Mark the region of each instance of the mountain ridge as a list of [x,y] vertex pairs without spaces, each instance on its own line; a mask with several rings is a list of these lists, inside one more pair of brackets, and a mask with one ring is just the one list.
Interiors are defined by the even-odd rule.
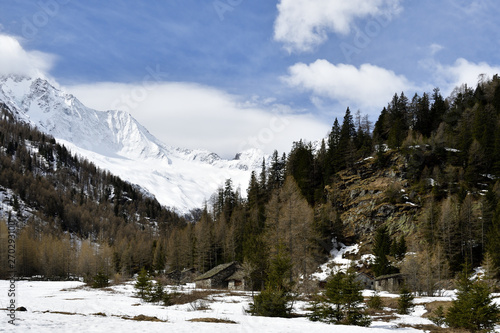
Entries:
[[244,190],[248,186],[251,172],[261,169],[263,157],[268,160],[262,151],[253,148],[237,154],[234,160],[224,160],[214,153],[205,150],[187,149],[172,147],[161,142],[127,112],[117,110],[99,111],[87,107],[74,96],[57,88],[45,79],[16,76],[0,76],[0,100],[6,104],[18,119],[28,123],[53,136],[73,152],[89,159],[100,167],[144,188],[155,196],[161,204],[178,210],[183,213],[187,213],[192,209],[200,208],[219,187],[223,185],[225,180],[231,178],[238,189]]

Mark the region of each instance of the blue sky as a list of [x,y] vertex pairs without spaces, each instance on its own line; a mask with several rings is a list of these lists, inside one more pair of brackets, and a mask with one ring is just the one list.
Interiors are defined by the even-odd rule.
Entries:
[[289,152],[292,141],[300,139],[315,140],[325,136],[335,117],[342,117],[347,106],[369,115],[372,123],[394,93],[403,91],[410,96],[440,87],[445,96],[460,83],[476,84],[479,73],[492,74],[500,72],[500,6],[492,0],[424,0],[420,1],[398,0],[210,0],[132,1],[20,0],[12,1],[0,0],[0,30],[3,53],[0,57],[0,74],[16,70],[44,75],[78,97],[89,106],[102,110],[118,108],[130,112],[154,134],[167,144],[191,148],[206,148],[228,158],[239,150],[254,147],[270,152],[274,149]]

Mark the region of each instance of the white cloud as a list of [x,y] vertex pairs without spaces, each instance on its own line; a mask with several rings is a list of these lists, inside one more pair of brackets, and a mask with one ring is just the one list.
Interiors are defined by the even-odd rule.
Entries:
[[327,40],[329,31],[340,34],[346,34],[350,32],[356,19],[371,17],[384,17],[387,21],[391,16],[400,12],[401,8],[399,4],[401,0],[352,0],[348,1],[344,0],[281,0],[277,7],[278,9],[278,16],[276,19],[274,29],[274,40],[284,43],[285,47],[289,52],[296,51],[310,51],[316,46],[321,44]]
[[293,142],[302,138],[308,140],[320,139],[326,136],[329,126],[321,122],[310,114],[297,114],[288,106],[277,104],[268,99],[261,100],[255,97],[248,101],[214,88],[191,83],[175,82],[123,84],[115,83],[103,83],[65,87],[66,90],[72,93],[88,106],[98,110],[119,109],[129,112],[154,135],[167,144],[173,146],[187,148],[203,148],[217,153],[226,158],[232,158],[239,151],[250,148],[259,148],[270,154],[275,149],[281,152],[288,152]]
[[0,34],[0,75],[7,75],[12,74],[41,77],[45,77],[54,64],[55,56],[37,51],[26,51],[15,37],[9,36],[4,34]]
[[[262,99],[258,97],[251,97],[248,101],[215,88],[192,83],[174,82],[156,82],[150,81],[133,84],[113,83],[100,83],[68,86],[63,89],[72,93],[86,105],[98,110],[118,109],[129,112],[154,135],[168,145],[185,148],[203,148],[217,153],[226,158],[232,158],[239,151],[250,148],[259,148],[270,154],[275,148],[282,152],[289,152],[293,142],[302,138],[309,140],[319,139],[325,136],[329,127],[310,114],[299,114],[289,106],[279,104],[272,98]],[[48,77],[55,60],[54,56],[37,51],[26,51],[15,37],[0,34],[0,75],[18,74],[33,77],[49,78],[52,84],[59,86],[55,79]],[[150,78],[161,79],[163,72],[151,73]]]
[[485,74],[487,78],[491,78],[495,74],[500,74],[500,66],[491,65],[485,62],[474,63],[462,58],[458,58],[453,65],[446,65],[436,62],[431,62],[430,64],[426,64],[428,70],[434,73],[434,79],[437,85],[442,88],[443,94],[447,96],[454,88],[463,84],[466,84],[470,87],[476,87],[481,75]]
[[430,45],[429,48],[431,55],[432,56],[433,56],[445,48],[441,45],[436,43],[434,43]]
[[340,104],[354,108],[361,108],[363,112],[380,112],[381,108],[387,104],[395,93],[415,89],[414,85],[401,75],[397,75],[392,71],[369,64],[363,64],[358,68],[352,65],[342,64],[335,65],[325,60],[320,59],[308,65],[303,63],[297,63],[289,68],[289,75],[283,78],[290,86],[311,92],[315,100],[319,97],[327,98],[338,101]]

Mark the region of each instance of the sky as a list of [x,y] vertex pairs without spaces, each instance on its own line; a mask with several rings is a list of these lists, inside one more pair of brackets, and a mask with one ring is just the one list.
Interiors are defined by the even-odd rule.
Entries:
[[359,110],[374,122],[395,93],[403,92],[409,97],[439,88],[446,98],[460,84],[476,85],[480,74],[492,75],[500,72],[500,5],[493,0],[232,0],[151,0],[147,1],[0,0],[0,75],[12,73],[45,77],[89,106],[98,110],[120,109],[129,112],[153,134],[167,144],[178,147],[207,149],[229,159],[243,149],[258,148],[270,153],[274,150],[289,152],[293,142],[302,139],[309,141],[325,138],[336,117],[341,121],[348,106],[352,112]]

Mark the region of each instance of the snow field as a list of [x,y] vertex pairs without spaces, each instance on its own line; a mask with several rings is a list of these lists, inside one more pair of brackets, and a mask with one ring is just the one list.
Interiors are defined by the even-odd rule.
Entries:
[[[5,332],[69,332],[74,331],[97,332],[128,332],[135,331],[160,332],[254,332],[264,333],[283,332],[336,332],[340,333],[359,332],[392,332],[396,331],[419,332],[412,328],[398,328],[398,324],[430,324],[430,320],[421,317],[425,312],[424,305],[418,305],[410,316],[401,316],[390,322],[374,321],[370,328],[330,325],[322,323],[312,322],[303,317],[289,319],[281,318],[256,317],[248,315],[245,311],[252,299],[249,292],[223,292],[209,296],[206,303],[208,310],[195,310],[194,304],[175,305],[167,307],[143,302],[134,296],[133,282],[102,289],[92,289],[79,282],[18,281],[16,288],[16,307],[23,306],[29,311],[16,313],[16,326],[10,325],[6,314],[1,320],[0,331]],[[6,297],[9,281],[0,281],[0,308],[6,309],[9,301]],[[195,318],[214,318],[235,321],[236,324],[190,322]],[[156,317],[164,322],[135,321],[125,319],[141,315]],[[295,313],[304,314],[307,303],[300,301],[295,304]],[[193,290],[193,285],[182,286],[181,292],[189,292]],[[169,287],[170,292],[175,290]]]

